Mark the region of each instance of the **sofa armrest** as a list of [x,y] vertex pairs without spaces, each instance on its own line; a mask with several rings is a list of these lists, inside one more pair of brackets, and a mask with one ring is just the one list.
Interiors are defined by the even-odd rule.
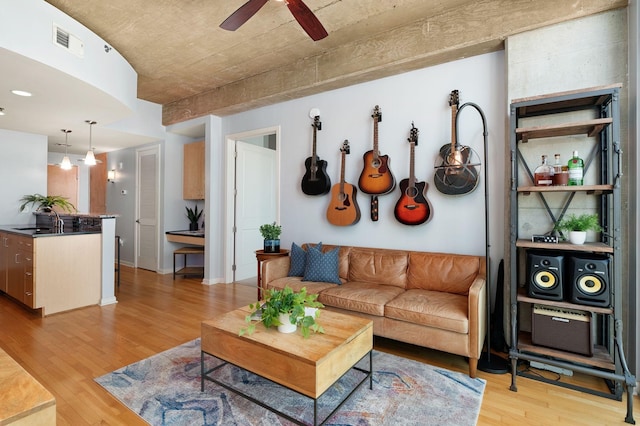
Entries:
[[262,262],[262,268],[261,273],[262,285],[266,290],[268,283],[276,279],[286,277],[288,274],[290,267],[290,256],[285,256],[281,257],[276,257]]
[[486,307],[487,289],[485,277],[477,276],[469,289],[468,299],[469,331],[469,345],[470,357],[478,359],[482,351],[487,329],[486,318]]

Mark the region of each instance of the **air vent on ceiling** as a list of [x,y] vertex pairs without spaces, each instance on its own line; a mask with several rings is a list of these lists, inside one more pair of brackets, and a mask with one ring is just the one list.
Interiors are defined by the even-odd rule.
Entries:
[[53,43],[58,46],[68,51],[81,58],[85,57],[84,56],[84,45],[82,41],[78,38],[71,34],[54,23],[53,28]]

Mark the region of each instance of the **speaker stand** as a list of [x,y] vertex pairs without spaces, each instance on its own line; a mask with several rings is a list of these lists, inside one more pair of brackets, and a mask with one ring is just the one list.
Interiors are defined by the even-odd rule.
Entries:
[[478,369],[481,371],[492,374],[505,374],[509,371],[508,364],[507,360],[495,354],[490,354],[485,351],[481,355],[478,361]]

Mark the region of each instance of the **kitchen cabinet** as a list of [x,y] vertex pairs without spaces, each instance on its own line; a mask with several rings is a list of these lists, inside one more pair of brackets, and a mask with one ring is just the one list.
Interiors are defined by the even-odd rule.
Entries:
[[205,141],[200,141],[183,145],[183,199],[190,200],[201,200],[205,198]]
[[[621,233],[621,206],[622,152],[620,146],[619,85],[608,86],[515,100],[511,103],[510,118],[511,179],[510,186],[510,310],[512,391],[517,391],[516,376],[521,376],[621,401],[625,386],[627,393],[627,423],[634,423],[632,393],[635,379],[628,369],[623,346],[623,308]],[[548,149],[571,151],[577,146],[585,153],[585,184],[576,186],[535,186],[529,163],[538,162],[540,151]],[[575,210],[596,210],[602,230],[597,241],[579,245],[553,240],[553,236],[541,229],[551,230],[576,203]],[[611,383],[609,394],[558,380],[554,381],[518,368],[522,361],[547,365],[569,371],[575,371],[601,378]],[[532,233],[549,238],[534,238]]]
[[10,234],[2,232],[0,232],[0,291],[7,293],[8,275],[9,246],[9,242]]
[[7,294],[33,309],[34,292],[33,285],[33,238],[13,235],[7,238],[8,246],[7,273]]

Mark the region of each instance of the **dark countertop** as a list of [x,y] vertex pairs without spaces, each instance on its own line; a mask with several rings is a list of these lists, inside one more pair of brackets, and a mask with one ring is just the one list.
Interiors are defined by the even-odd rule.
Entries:
[[91,230],[73,231],[73,229],[66,230],[62,233],[56,232],[51,228],[41,227],[37,227],[34,225],[0,225],[0,231],[20,235],[32,237],[65,236],[87,234],[100,234],[101,230]]
[[191,231],[187,230],[178,230],[176,231],[168,231],[164,234],[174,235],[178,235],[196,237],[200,237],[204,238],[204,230]]

